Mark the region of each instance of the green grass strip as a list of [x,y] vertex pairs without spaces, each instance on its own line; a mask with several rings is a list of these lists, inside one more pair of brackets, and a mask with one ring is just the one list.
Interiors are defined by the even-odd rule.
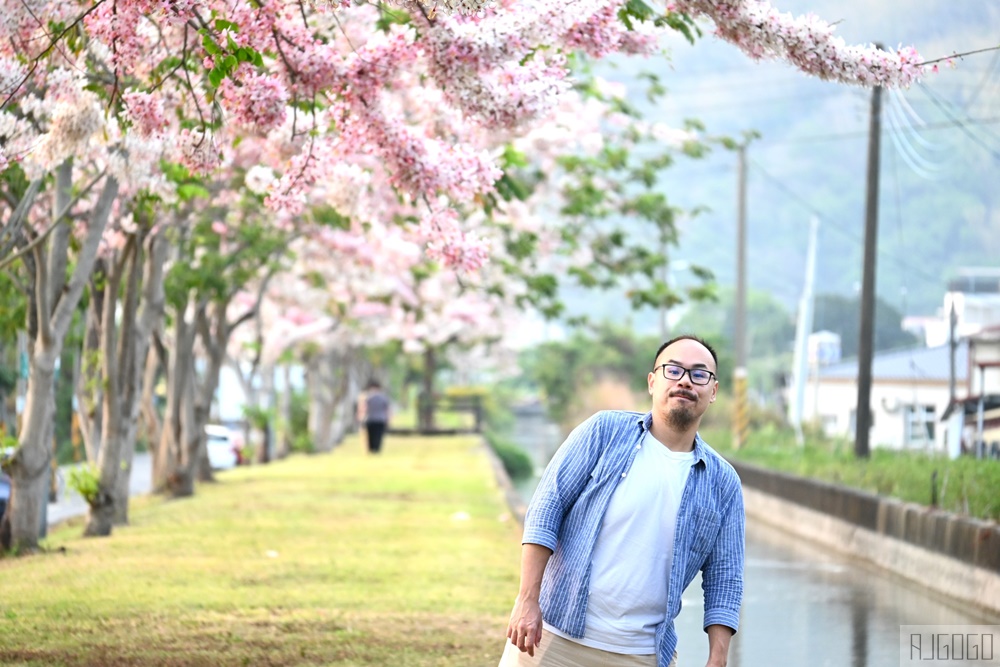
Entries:
[[703,437],[727,457],[768,468],[863,490],[878,495],[938,508],[958,514],[986,520],[1000,521],[1000,460],[979,460],[967,455],[951,461],[946,456],[914,451],[899,451],[882,448],[872,449],[870,459],[857,459],[853,452],[853,443],[843,440],[811,438],[799,447],[791,430],[765,427],[750,433],[747,445],[737,451],[731,447],[731,433],[719,429],[704,432]]
[[169,501],[154,496],[133,501],[131,526],[117,528],[110,538],[82,539],[80,520],[52,531],[45,555],[0,559],[0,665],[157,665],[171,667],[231,665],[430,666],[493,667],[502,648],[507,617],[517,587],[520,529],[510,518],[488,460],[477,437],[389,438],[381,455],[368,456],[354,438],[331,454],[293,457],[270,465],[241,468],[219,474],[219,483],[202,485],[193,498]]

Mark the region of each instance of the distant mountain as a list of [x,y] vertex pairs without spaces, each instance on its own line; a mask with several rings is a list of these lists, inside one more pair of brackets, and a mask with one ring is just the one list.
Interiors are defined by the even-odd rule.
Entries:
[[[748,271],[751,287],[770,292],[793,311],[802,286],[810,215],[821,216],[817,290],[848,295],[857,291],[861,276],[869,91],[808,77],[784,63],[754,63],[732,46],[706,33],[693,47],[678,36],[670,42],[670,57],[601,64],[600,74],[626,83],[638,106],[643,107],[641,71],[656,71],[670,92],[659,108],[644,108],[648,118],[678,126],[684,118],[700,118],[709,133],[739,137],[743,130],[757,129],[763,136],[749,148],[748,201]],[[962,266],[1000,266],[1000,101],[1000,51],[965,57],[952,69],[945,65],[911,90],[885,93],[882,135],[878,293],[904,315],[933,315],[941,306],[946,279]],[[812,13],[838,23],[837,33],[849,43],[881,42],[891,47],[912,44],[928,59],[998,45],[1000,3],[945,0],[771,0],[781,11]],[[711,212],[682,224],[681,246],[673,258],[711,266],[722,284],[732,284],[735,266],[736,156],[719,148],[704,160],[679,162],[664,181],[664,191],[681,206],[709,205]],[[581,299],[569,294],[570,306],[598,316],[604,311],[620,315],[627,306],[619,296]],[[652,328],[657,318],[649,313],[634,318],[638,326]]]

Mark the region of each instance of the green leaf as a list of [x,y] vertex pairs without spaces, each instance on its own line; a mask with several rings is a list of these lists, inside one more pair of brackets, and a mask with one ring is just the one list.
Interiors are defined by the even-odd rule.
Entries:
[[217,88],[225,77],[225,72],[221,68],[217,66],[209,72],[209,80],[212,87]]
[[184,183],[186,184],[179,185],[177,189],[178,196],[184,201],[190,201],[199,197],[207,199],[210,198],[210,193],[204,186],[193,183]]
[[217,44],[213,38],[209,34],[204,34],[202,42],[205,51],[212,55],[218,55],[223,52],[221,46]]

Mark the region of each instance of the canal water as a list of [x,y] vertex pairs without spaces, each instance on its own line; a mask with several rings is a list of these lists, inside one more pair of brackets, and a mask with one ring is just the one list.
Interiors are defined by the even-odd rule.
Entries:
[[[894,667],[900,664],[900,625],[997,625],[1000,620],[936,596],[924,588],[871,565],[829,551],[752,519],[747,525],[745,589],[740,632],[734,637],[730,652],[729,667]],[[682,611],[675,624],[681,641],[678,650],[680,667],[703,667],[708,656],[707,639],[702,629],[703,602],[699,578],[684,592]],[[514,441],[532,456],[539,471],[562,442],[558,428],[549,422],[540,408],[520,411]],[[527,500],[538,479],[523,483],[518,489]],[[934,661],[935,667],[953,663]],[[999,660],[976,664],[1000,664]]]

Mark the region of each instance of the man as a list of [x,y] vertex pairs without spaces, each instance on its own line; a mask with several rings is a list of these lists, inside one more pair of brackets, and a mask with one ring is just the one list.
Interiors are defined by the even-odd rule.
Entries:
[[588,667],[624,665],[671,667],[677,664],[674,619],[680,611],[682,594],[700,569],[704,588],[704,627],[709,640],[709,667],[726,665],[731,636],[737,631],[743,586],[745,516],[740,481],[734,470],[696,434],[703,415],[718,394],[717,357],[711,346],[697,337],[684,335],[662,344],[647,379],[653,408],[646,414],[617,411],[599,412],[575,429],[550,462],[530,503],[523,533],[520,589],[508,624],[508,642],[500,667]]

